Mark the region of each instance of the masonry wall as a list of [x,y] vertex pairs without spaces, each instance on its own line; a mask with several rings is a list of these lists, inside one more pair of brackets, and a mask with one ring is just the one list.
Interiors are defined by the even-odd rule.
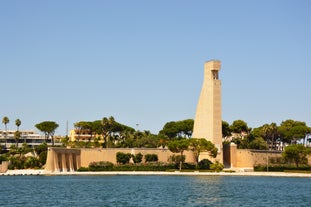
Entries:
[[[97,148],[91,149],[87,148],[79,149],[53,148],[49,148],[48,153],[46,167],[45,169],[49,171],[74,171],[82,167],[88,167],[91,162],[108,161],[116,164],[116,154],[119,152],[135,154],[142,153],[143,155],[150,154],[158,154],[158,161],[166,163],[168,162],[173,153],[167,149],[134,148],[113,148],[109,149]],[[236,168],[253,169],[254,166],[259,165],[267,166],[267,160],[275,159],[275,160],[282,157],[282,153],[278,151],[251,150],[249,149],[238,149],[235,144],[231,143],[230,145],[224,145],[224,163],[226,168]],[[185,151],[183,155],[186,155],[186,162],[190,163],[194,163],[195,159],[192,151]],[[201,153],[200,160],[205,158],[205,154]],[[2,166],[0,170],[4,171],[6,166]],[[311,155],[308,159],[311,164]],[[175,155],[179,155],[179,153],[175,153]]]
[[48,148],[48,151],[46,164],[45,169],[48,171],[61,171],[65,172],[70,171],[75,171],[80,168],[81,164],[81,150],[79,149],[56,148],[51,147],[52,148]]
[[257,159],[253,156],[254,154],[249,150],[243,150],[237,149],[236,152],[236,163],[234,163],[233,167],[242,168],[253,168],[254,164],[254,160]]
[[252,168],[255,166],[259,165],[263,165],[264,166],[268,164],[270,159],[275,159],[275,160],[282,157],[282,152],[278,151],[261,150],[241,149],[237,149],[237,147],[235,144],[231,143],[230,145],[225,145],[224,148],[224,162],[226,167],[233,168]]
[[[169,161],[170,156],[174,154],[175,153],[173,153],[167,149],[161,149],[139,148],[113,148],[107,149],[101,148],[103,149],[97,148],[99,149],[81,149],[81,167],[88,167],[91,162],[106,161],[111,162],[115,164],[117,163],[116,159],[116,155],[118,152],[129,153],[133,154],[134,155],[140,153],[144,155],[149,154],[157,154],[158,156],[158,160],[159,162],[163,162],[165,163]],[[193,151],[187,151],[183,153],[186,157],[186,162],[195,162],[194,156],[192,152]],[[144,159],[143,157],[143,161],[144,163]],[[179,155],[179,152],[178,154],[175,155]]]
[[[136,154],[140,153],[144,155],[149,154],[158,154],[158,161],[166,163],[169,162],[170,157],[174,154],[167,149],[161,149],[139,148],[108,148],[110,149],[98,148],[91,149],[89,148],[76,149],[56,148],[49,148],[48,153],[46,167],[45,169],[49,171],[72,171],[76,170],[80,167],[88,167],[91,162],[107,161],[116,164],[116,154],[119,152],[127,153]],[[185,151],[184,154],[186,157],[186,162],[192,163],[196,162],[192,151]],[[179,155],[181,153],[175,153],[175,155]]]
[[9,163],[8,161],[2,161],[2,163],[0,165],[0,173],[4,173],[7,172]]

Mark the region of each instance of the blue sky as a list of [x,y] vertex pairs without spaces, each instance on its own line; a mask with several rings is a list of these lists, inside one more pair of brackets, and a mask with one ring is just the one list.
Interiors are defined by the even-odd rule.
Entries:
[[8,116],[10,120],[8,129],[15,129],[15,121],[18,117],[22,122],[21,129],[35,129],[34,124],[51,119],[59,124],[56,134],[66,135],[66,121],[71,129],[76,121],[92,121],[112,116],[119,122],[135,128],[147,130],[157,134],[166,122],[194,118],[203,79],[203,63],[211,59],[219,59],[222,63],[220,78],[222,82],[223,120],[230,122],[239,119],[246,121],[250,127],[258,127],[266,123],[275,122],[279,125],[282,120],[291,119],[304,121],[311,126],[311,81],[311,2],[307,0],[278,0],[244,1],[240,0],[170,1],[161,0],[153,1],[77,1],[33,1],[11,1],[0,1],[0,65],[1,87],[0,116]]

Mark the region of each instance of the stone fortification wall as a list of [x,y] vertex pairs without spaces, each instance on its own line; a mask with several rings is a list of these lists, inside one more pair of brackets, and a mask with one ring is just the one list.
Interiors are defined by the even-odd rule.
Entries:
[[[157,154],[159,163],[160,162],[164,162],[165,163],[169,161],[170,156],[174,154],[175,153],[173,153],[167,149],[141,148],[111,148],[107,149],[101,148],[96,149],[81,149],[81,167],[88,167],[89,163],[94,162],[102,161],[106,161],[111,162],[115,164],[117,163],[116,159],[116,155],[118,152],[129,153],[133,154],[134,155],[140,153],[144,155],[149,154]],[[186,162],[195,162],[194,157],[192,151],[187,151],[183,153],[186,155]],[[143,157],[143,161],[144,163],[144,159]]]
[[273,159],[275,160],[282,157],[282,152],[278,151],[257,150],[244,149],[238,149],[237,152],[236,156],[237,158],[236,167],[241,168],[245,167],[247,168],[251,168],[255,166],[262,165],[266,165],[271,162],[269,160]]
[[[133,148],[111,148],[107,149],[101,148],[96,148],[92,149],[86,148],[78,149],[56,148],[49,148],[45,170],[52,171],[75,171],[81,167],[88,167],[91,162],[108,161],[116,164],[116,154],[119,152],[135,154],[142,153],[143,155],[150,154],[157,154],[159,162],[167,163],[173,154],[178,155],[180,153],[173,153],[167,149]],[[230,145],[224,145],[224,163],[226,168],[236,168],[253,169],[254,166],[259,165],[267,166],[267,161],[272,165],[271,160],[276,160],[282,157],[282,153],[278,151],[255,150],[245,149],[237,149],[236,145],[231,143]],[[185,151],[183,155],[186,155],[186,162],[190,163],[194,163],[195,159],[192,151]],[[212,160],[207,153],[202,153],[199,160],[206,158]],[[8,165],[3,162],[0,166],[0,170],[6,171]],[[311,155],[308,158],[310,165],[311,161]]]
[[268,156],[264,152],[264,156],[262,151],[257,151],[257,152],[247,149],[237,149],[237,145],[232,143],[229,145],[224,145],[224,164],[226,168],[253,168],[255,164],[262,164],[267,163],[267,159],[264,159]]
[[231,168],[252,168],[255,166],[261,165],[264,166],[268,164],[271,165],[271,160],[277,160],[281,158],[282,156],[282,152],[278,151],[261,150],[241,149],[237,149],[237,147],[235,144],[231,143],[230,145],[225,145],[224,148],[224,163],[226,167]]
[[[47,157],[46,170],[51,171],[74,171],[81,167],[88,167],[91,162],[107,161],[116,164],[116,154],[119,152],[127,153],[136,154],[140,153],[144,155],[149,154],[158,154],[158,161],[166,163],[169,162],[170,157],[174,154],[167,149],[133,148],[108,148],[110,149],[98,148],[91,149],[87,148],[77,149],[55,148],[49,148]],[[192,163],[195,162],[195,159],[192,151],[185,151],[184,154],[186,157],[186,162]],[[174,155],[180,155],[178,153]],[[143,162],[145,161],[143,158]]]

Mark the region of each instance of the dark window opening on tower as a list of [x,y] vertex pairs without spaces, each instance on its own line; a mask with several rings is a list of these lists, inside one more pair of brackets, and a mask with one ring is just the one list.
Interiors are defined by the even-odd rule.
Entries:
[[216,70],[212,70],[213,79],[216,80],[218,80],[218,71]]

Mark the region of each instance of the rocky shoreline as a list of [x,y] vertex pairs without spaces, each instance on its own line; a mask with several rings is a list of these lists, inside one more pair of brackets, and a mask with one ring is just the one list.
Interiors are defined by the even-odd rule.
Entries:
[[311,173],[298,173],[276,172],[200,172],[196,171],[192,172],[181,172],[177,171],[173,172],[149,171],[112,171],[90,172],[52,172],[44,170],[9,170],[5,173],[0,173],[1,176],[27,176],[38,175],[45,176],[67,176],[72,175],[76,176],[91,175],[156,175],[177,176],[257,176],[280,177],[298,177],[311,178]]

